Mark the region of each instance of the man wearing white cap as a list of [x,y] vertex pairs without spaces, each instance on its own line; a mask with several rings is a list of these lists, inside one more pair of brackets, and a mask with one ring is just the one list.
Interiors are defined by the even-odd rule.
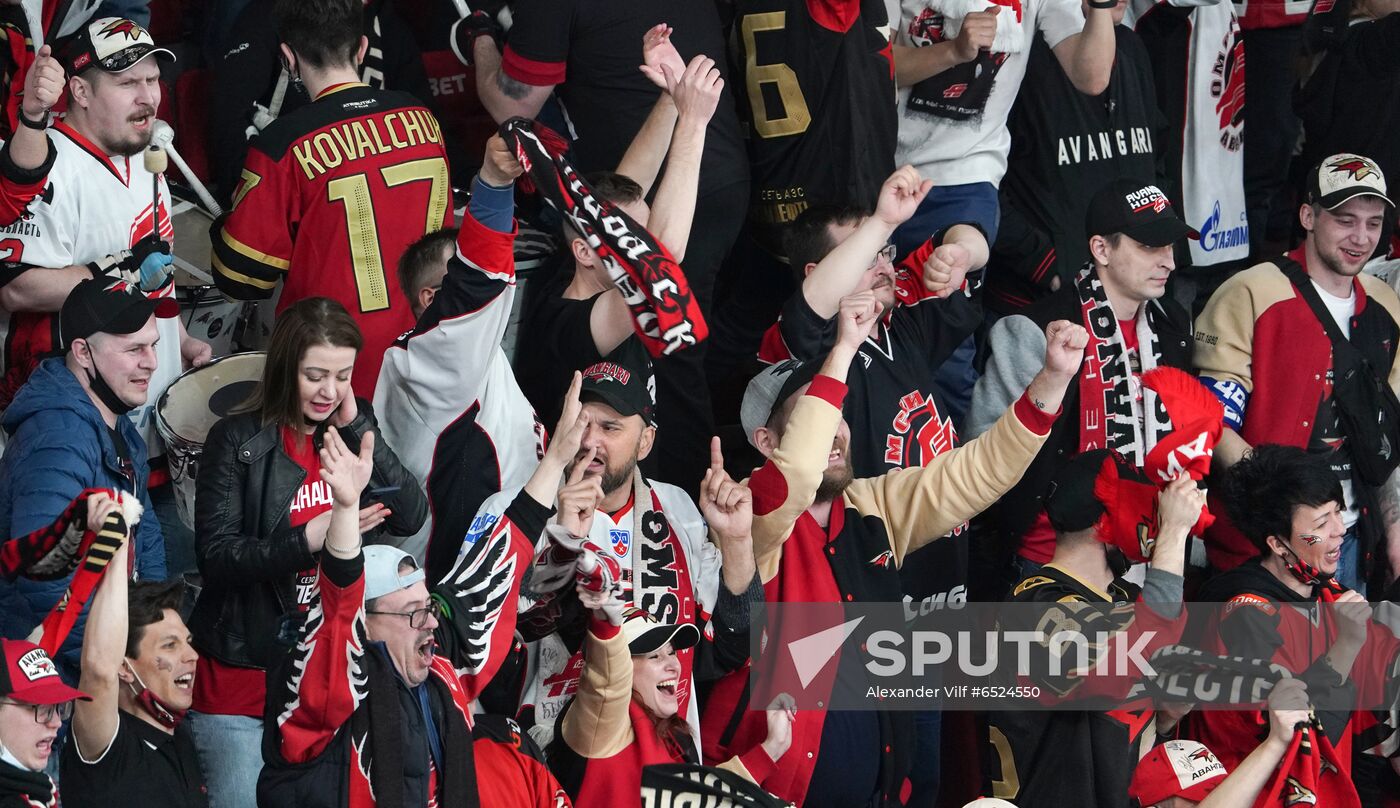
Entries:
[[[1372,550],[1377,562],[1389,557],[1391,578],[1400,567],[1400,500],[1383,467],[1400,435],[1393,427],[1363,430],[1345,420],[1346,408],[1359,403],[1342,383],[1353,366],[1393,389],[1400,389],[1400,364],[1395,361],[1400,339],[1400,299],[1384,282],[1361,271],[1378,247],[1384,219],[1395,211],[1381,170],[1370,157],[1336,153],[1309,171],[1307,195],[1298,213],[1307,238],[1293,252],[1239,273],[1217,289],[1195,324],[1195,362],[1203,379],[1224,405],[1226,426],[1214,457],[1226,466],[1235,464],[1252,445],[1275,443],[1331,454],[1333,469],[1343,484],[1345,535],[1336,580],[1363,593],[1368,570],[1365,561]],[[1207,535],[1207,549],[1213,567],[1228,570],[1257,554],[1253,545],[1223,519]],[[1367,450],[1377,453],[1379,463],[1365,463]]]
[[[174,60],[172,52],[156,45],[148,32],[130,20],[106,16],[85,25],[57,54],[68,77],[68,112],[50,127],[56,155],[43,192],[29,205],[29,216],[0,233],[0,260],[7,264],[0,276],[0,308],[9,313],[9,331],[5,345],[5,383],[0,388],[0,407],[5,407],[41,357],[56,346],[56,313],[69,293],[81,280],[96,277],[121,278],[153,298],[174,298],[170,251],[174,233],[170,218],[170,195],[163,177],[146,170],[141,154],[149,144],[161,96],[157,59]],[[166,449],[155,430],[153,411],[166,387],[188,366],[208,363],[212,353],[208,344],[188,336],[180,319],[161,320],[157,370],[150,380],[146,402],[130,412],[153,461],[150,485],[158,513],[173,515],[173,497],[163,459]],[[191,537],[173,542],[176,572],[194,568]],[[179,521],[170,518],[163,523],[168,539]],[[45,126],[47,113],[28,125]],[[158,193],[159,211],[152,210]]]

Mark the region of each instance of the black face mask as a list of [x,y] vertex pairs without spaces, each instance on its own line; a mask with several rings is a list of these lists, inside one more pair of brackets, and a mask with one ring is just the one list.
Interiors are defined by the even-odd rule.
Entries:
[[86,371],[91,389],[108,409],[118,416],[124,415],[132,411],[135,407],[124,402],[109,385],[97,367],[95,357],[89,345],[89,355],[93,366]]

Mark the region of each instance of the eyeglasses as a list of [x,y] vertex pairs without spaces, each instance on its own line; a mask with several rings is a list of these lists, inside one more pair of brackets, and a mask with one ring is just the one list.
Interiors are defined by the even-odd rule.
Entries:
[[441,616],[441,609],[435,602],[425,607],[406,612],[396,612],[372,610],[367,610],[366,614],[401,616],[407,618],[412,629],[421,630],[427,628],[429,615],[436,618]]
[[896,246],[892,243],[888,243],[878,251],[871,263],[869,268],[874,269],[883,262],[888,263],[892,263],[896,254]]
[[6,699],[0,700],[0,704],[7,704],[22,707],[28,707],[32,710],[35,723],[45,725],[53,722],[55,715],[61,721],[67,721],[73,715],[73,701],[67,701],[56,704],[32,704]]

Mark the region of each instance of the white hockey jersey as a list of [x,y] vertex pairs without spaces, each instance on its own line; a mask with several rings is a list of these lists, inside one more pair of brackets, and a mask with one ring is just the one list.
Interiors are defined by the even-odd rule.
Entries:
[[[154,176],[145,169],[142,157],[112,157],[61,120],[52,127],[50,138],[57,154],[43,193],[31,203],[28,215],[0,231],[0,247],[10,250],[5,259],[30,268],[57,268],[86,264],[127,249],[153,231]],[[158,320],[160,339],[157,349],[158,367],[150,382],[147,403],[128,414],[143,436],[152,459],[165,453],[154,423],[154,410],[167,385],[182,373],[179,326],[175,319]],[[4,313],[5,357],[9,360],[14,342],[22,338],[38,353],[56,348],[57,314]],[[160,199],[159,221],[161,238],[173,243],[169,190],[162,175],[158,180]],[[175,296],[173,282],[153,295]]]
[[[693,622],[706,637],[714,637],[709,623],[717,602],[722,558],[718,547],[708,539],[708,529],[695,503],[682,489],[648,479],[646,483],[671,535],[636,536],[638,522],[645,531],[652,522],[647,513],[637,513],[637,500],[616,520],[602,510],[595,511],[588,538],[607,555],[617,560],[622,568],[624,599],[645,609],[660,622]],[[543,749],[551,742],[559,715],[576,693],[583,666],[582,651],[571,652],[557,632],[530,644],[530,673],[525,686],[522,706],[533,708],[535,724],[529,733]],[[693,669],[695,649],[688,649],[679,653],[683,674],[677,697],[698,747],[701,735]],[[514,496],[500,498],[496,508],[505,508]],[[547,539],[537,541],[537,553],[545,547]],[[675,558],[671,547],[679,547],[682,558]]]
[[[1185,113],[1181,177],[1182,217],[1200,233],[1200,239],[1188,241],[1193,266],[1208,266],[1246,258],[1249,252],[1249,231],[1245,204],[1243,164],[1245,77],[1244,47],[1233,5],[1225,0],[1131,0],[1124,23],[1141,31],[1138,23],[1167,6],[1189,11],[1189,37],[1185,57]],[[1149,50],[1155,59],[1160,58],[1149,41]]]
[[467,209],[443,285],[412,331],[400,336],[385,354],[373,402],[383,437],[425,489],[430,515],[420,532],[401,546],[423,561],[431,583],[450,571],[479,507],[494,493],[521,489],[543,456],[545,432],[517,383],[500,343],[508,322],[516,289],[512,247],[515,234],[496,232],[478,222]]

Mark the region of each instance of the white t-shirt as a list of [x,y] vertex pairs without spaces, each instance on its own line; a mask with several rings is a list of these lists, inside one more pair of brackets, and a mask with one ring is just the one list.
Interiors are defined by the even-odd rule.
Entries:
[[[1342,298],[1333,295],[1315,282],[1311,281],[1319,296],[1345,337],[1350,338],[1351,320],[1355,313],[1356,299],[1354,288],[1350,290],[1348,297]],[[1343,516],[1344,525],[1349,529],[1358,521],[1360,514],[1359,507],[1353,494],[1353,480],[1348,476],[1341,480],[1346,507]]]
[[1355,314],[1356,298],[1354,289],[1349,290],[1349,295],[1343,298],[1332,295],[1315,281],[1311,281],[1319,296],[1331,314],[1344,336],[1349,339],[1350,335],[1351,320]]
[[[1006,122],[1025,74],[1033,36],[1038,30],[1052,48],[1083,29],[1085,22],[1079,0],[1021,0],[1021,19],[1018,25],[1014,8],[1002,6],[997,18],[998,31],[989,63],[975,62],[963,68],[975,72],[969,84],[957,83],[940,91],[945,99],[967,91],[975,95],[975,85],[987,77],[978,67],[995,70],[991,88],[979,113],[960,121],[911,108],[911,96],[919,93],[919,86],[901,88],[898,93],[899,121],[896,164],[910,164],[938,186],[988,182],[998,186],[1006,171],[1011,139]],[[955,38],[965,14],[994,6],[989,0],[885,0],[894,44],[905,46],[926,46]]]
[[[0,233],[20,242],[22,252],[13,259],[33,267],[59,268],[86,264],[127,249],[152,232],[153,175],[145,169],[142,157],[110,157],[62,122],[49,131],[57,155],[44,193],[29,205],[29,214]],[[154,408],[167,386],[183,371],[177,319],[159,319],[158,366],[150,381],[147,403],[128,414],[147,444],[149,457],[159,457],[165,451],[154,426]],[[163,176],[160,180],[160,235],[173,244],[174,232],[169,213],[171,201]],[[158,294],[174,297],[174,284],[169,284]]]

